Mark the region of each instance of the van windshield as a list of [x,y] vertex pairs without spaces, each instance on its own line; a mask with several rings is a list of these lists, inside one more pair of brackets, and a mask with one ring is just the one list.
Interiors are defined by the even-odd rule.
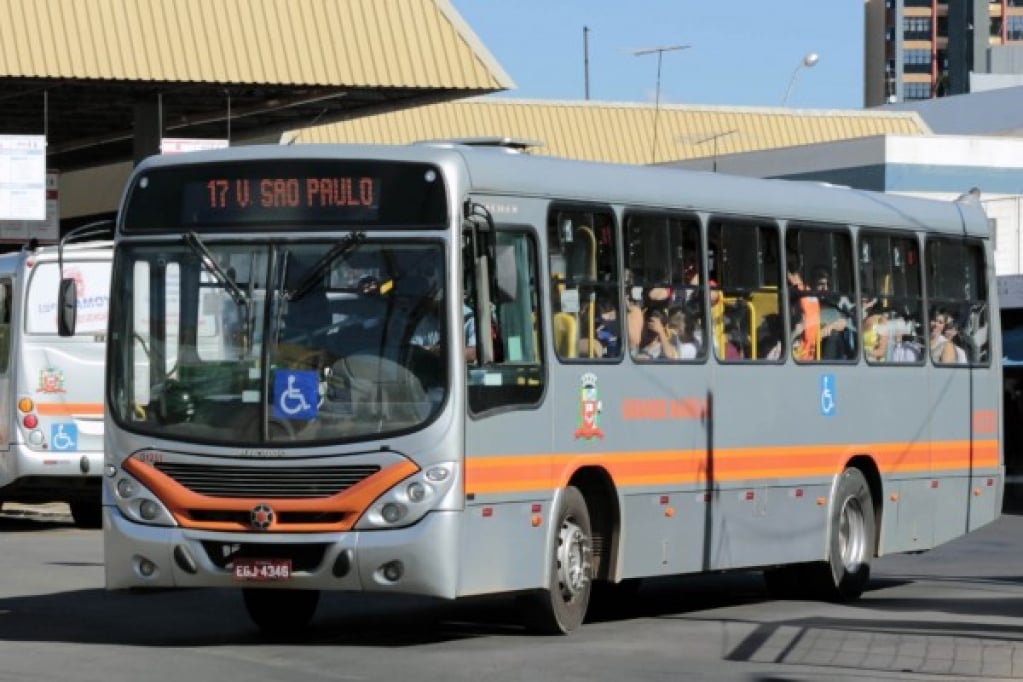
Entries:
[[[109,293],[111,274],[110,260],[99,261],[75,260],[65,257],[64,266],[64,276],[76,280],[77,312],[76,335],[86,335],[105,334],[107,329],[109,306]],[[29,334],[57,335],[57,313],[58,289],[61,278],[57,262],[36,262],[28,279],[25,316],[25,331]]]

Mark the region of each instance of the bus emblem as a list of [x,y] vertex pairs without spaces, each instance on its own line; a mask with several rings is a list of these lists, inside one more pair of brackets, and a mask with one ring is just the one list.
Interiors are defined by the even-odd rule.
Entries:
[[265,530],[270,527],[274,520],[274,511],[268,504],[260,504],[252,509],[250,516],[250,524],[254,529],[261,530]]
[[39,376],[39,384],[37,389],[37,393],[65,393],[64,380],[64,374],[61,369],[53,367],[48,367],[41,370]]
[[599,417],[602,407],[597,386],[597,376],[588,372],[581,377],[581,381],[579,425],[574,434],[575,439],[582,438],[588,440],[595,438],[604,439],[604,434],[599,425]]

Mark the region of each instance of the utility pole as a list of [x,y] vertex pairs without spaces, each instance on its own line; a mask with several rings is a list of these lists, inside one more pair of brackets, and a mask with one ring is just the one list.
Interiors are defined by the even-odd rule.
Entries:
[[590,29],[584,25],[583,30],[584,60],[584,91],[586,100],[590,99],[589,65],[588,34]]

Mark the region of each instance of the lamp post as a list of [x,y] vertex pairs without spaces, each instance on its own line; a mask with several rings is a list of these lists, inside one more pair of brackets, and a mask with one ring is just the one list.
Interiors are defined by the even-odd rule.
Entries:
[[680,51],[692,47],[689,45],[672,45],[670,46],[665,46],[635,50],[632,52],[633,56],[643,56],[653,54],[657,54],[657,73],[655,91],[655,105],[652,148],[651,163],[655,161],[656,156],[657,134],[659,111],[661,72],[663,53],[671,51]]
[[780,106],[785,106],[787,102],[797,78],[800,69],[804,68],[811,68],[816,65],[819,60],[819,54],[812,52],[805,55],[802,60],[793,71]]

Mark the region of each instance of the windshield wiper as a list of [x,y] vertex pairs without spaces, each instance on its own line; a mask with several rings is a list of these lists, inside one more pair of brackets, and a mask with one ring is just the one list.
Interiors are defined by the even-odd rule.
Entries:
[[365,232],[352,232],[343,238],[311,267],[302,277],[298,284],[293,288],[284,292],[285,298],[289,301],[296,301],[308,293],[314,288],[323,274],[332,264],[336,260],[349,252],[365,239]]
[[240,334],[243,358],[252,347],[253,320],[251,319],[253,311],[250,301],[250,296],[245,293],[224,269],[194,231],[188,231],[183,236],[184,243],[199,257],[204,269],[211,274],[218,283],[225,288],[240,312],[239,317],[241,324]]
[[247,295],[238,286],[217,261],[213,255],[193,230],[183,234],[184,241],[200,259],[204,267],[228,292],[234,302],[241,307],[247,307],[249,302]]

